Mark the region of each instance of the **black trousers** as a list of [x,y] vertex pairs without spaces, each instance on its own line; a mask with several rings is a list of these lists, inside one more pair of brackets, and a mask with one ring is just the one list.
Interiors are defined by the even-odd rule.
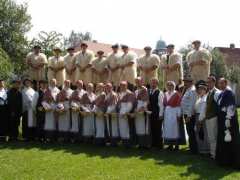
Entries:
[[159,119],[158,115],[151,115],[150,118],[151,135],[152,143],[152,147],[163,148],[163,144],[162,131],[162,120]]
[[36,128],[32,127],[28,127],[28,113],[26,110],[23,114],[22,121],[22,137],[27,140],[31,140],[35,138],[35,133],[36,135],[35,131],[36,133]]
[[14,115],[10,116],[10,117],[8,125],[8,134],[11,140],[12,139],[17,139],[19,135],[19,131],[18,128],[20,124],[20,120],[21,116],[17,115]]
[[45,117],[45,113],[43,112],[37,111],[36,116],[37,122],[36,126],[37,124],[36,131],[36,137],[39,139],[43,139],[45,137],[44,132]]
[[9,119],[7,109],[6,105],[2,106],[1,104],[0,107],[0,118],[1,116],[0,125],[0,139],[5,139],[5,138],[7,135],[8,126],[7,124]]
[[[198,153],[198,149],[196,137],[194,127],[195,127],[195,123],[196,121],[195,116],[192,116],[189,122],[186,123],[186,128],[189,138],[189,148],[191,152],[191,153],[195,154]],[[184,119],[188,118],[186,117],[188,116],[184,115]]]

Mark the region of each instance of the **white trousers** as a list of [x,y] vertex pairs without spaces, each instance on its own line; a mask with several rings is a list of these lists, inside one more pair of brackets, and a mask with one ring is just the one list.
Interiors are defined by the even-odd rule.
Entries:
[[210,153],[213,158],[215,158],[216,152],[217,136],[217,117],[212,117],[214,118],[207,119],[206,122],[206,127],[208,136],[208,140],[210,145]]

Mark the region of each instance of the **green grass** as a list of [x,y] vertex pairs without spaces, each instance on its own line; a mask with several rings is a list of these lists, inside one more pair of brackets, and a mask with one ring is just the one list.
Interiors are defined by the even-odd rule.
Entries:
[[17,179],[22,179],[26,180],[31,179],[48,179],[52,180],[57,179],[73,179],[108,180],[114,180],[116,179],[123,180],[127,179],[132,180],[139,180],[144,179],[148,180],[171,179],[175,180],[180,179],[230,179],[228,180],[236,179],[236,180],[240,179],[240,171],[236,171],[232,169],[225,169],[217,166],[215,162],[206,157],[190,155],[186,150],[185,147],[179,152],[170,152],[154,150],[149,150],[143,151],[136,149],[126,149],[122,147],[115,148],[111,147],[98,147],[91,145],[57,144],[50,144],[28,143],[19,142],[15,143],[8,143],[0,144],[0,180]]

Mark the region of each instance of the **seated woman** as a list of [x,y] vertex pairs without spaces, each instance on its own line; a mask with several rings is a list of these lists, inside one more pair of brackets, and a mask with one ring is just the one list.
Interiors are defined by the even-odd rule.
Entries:
[[164,95],[164,101],[163,99],[164,109],[164,115],[163,130],[163,134],[164,144],[169,145],[168,149],[171,150],[179,150],[179,142],[181,138],[180,133],[181,132],[180,127],[183,128],[183,126],[180,126],[180,122],[181,118],[180,119],[181,114],[181,110],[180,105],[181,98],[180,94],[176,91],[175,90],[175,83],[172,81],[168,81],[166,86],[167,90],[167,91]]

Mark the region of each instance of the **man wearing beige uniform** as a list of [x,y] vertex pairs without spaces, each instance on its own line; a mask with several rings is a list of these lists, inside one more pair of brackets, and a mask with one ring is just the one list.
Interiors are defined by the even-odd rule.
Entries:
[[83,81],[85,85],[92,82],[92,71],[91,66],[92,68],[92,62],[94,57],[94,53],[90,50],[86,49],[88,48],[88,45],[86,43],[82,43],[81,46],[81,51],[75,55],[75,63],[77,67],[76,79],[78,80],[82,80]]
[[76,78],[75,80],[76,76],[76,66],[74,57],[75,53],[74,55],[74,49],[75,48],[71,47],[67,49],[68,53],[64,58],[65,66],[66,76],[66,80],[70,80],[71,81],[71,85],[74,86],[75,86]]
[[156,78],[158,79],[158,69],[160,62],[159,56],[151,53],[152,49],[150,46],[146,46],[144,49],[145,53],[146,54],[142,56],[138,59],[137,64],[137,65],[140,71],[140,76],[143,80],[144,81],[144,85],[149,85],[151,79]]
[[161,61],[162,68],[163,70],[163,74],[164,84],[165,84],[169,81],[174,81],[176,85],[182,84],[183,76],[182,58],[182,56],[178,53],[174,51],[174,46],[173,44],[169,44],[167,47],[167,54],[162,56]]
[[123,54],[121,58],[120,65],[122,70],[121,71],[120,81],[127,81],[130,90],[133,90],[133,88],[135,84],[135,79],[137,76],[137,67],[136,63],[137,55],[135,52],[131,51],[129,51],[129,47],[127,45],[123,45],[121,46],[122,48]]
[[210,73],[210,66],[212,59],[211,53],[206,49],[205,48],[201,48],[201,42],[198,40],[192,41],[193,49],[191,52],[189,52],[186,59],[189,66],[190,72],[191,75],[194,81],[194,83],[199,82],[197,81],[202,80],[206,81]]
[[97,52],[97,58],[93,60],[92,65],[92,74],[93,72],[92,77],[93,75],[92,79],[92,83],[93,81],[94,85],[97,85],[99,83],[103,83],[107,82],[108,78],[108,72],[107,63],[105,57],[102,56],[104,56],[104,52],[100,50],[100,51]]
[[120,45],[116,44],[112,46],[112,50],[113,50],[108,56],[106,59],[110,73],[109,76],[109,80],[113,85],[115,90],[119,85],[120,81],[121,68],[120,67],[120,62],[122,54],[122,53],[119,52],[119,46]]
[[53,49],[54,53],[54,56],[50,57],[48,61],[48,80],[55,79],[56,79],[58,88],[59,87],[62,87],[65,80],[65,66],[64,59],[61,55],[61,51],[62,52],[60,48],[55,48]]
[[37,45],[36,44],[33,48],[33,52],[31,52],[27,55],[26,60],[26,64],[27,64],[29,68],[28,69],[28,76],[32,78],[30,79],[33,80],[34,86],[35,89],[37,86],[37,82],[39,82],[41,80],[46,80],[45,70],[45,66],[48,64],[46,55],[40,52],[41,51],[41,47]]

